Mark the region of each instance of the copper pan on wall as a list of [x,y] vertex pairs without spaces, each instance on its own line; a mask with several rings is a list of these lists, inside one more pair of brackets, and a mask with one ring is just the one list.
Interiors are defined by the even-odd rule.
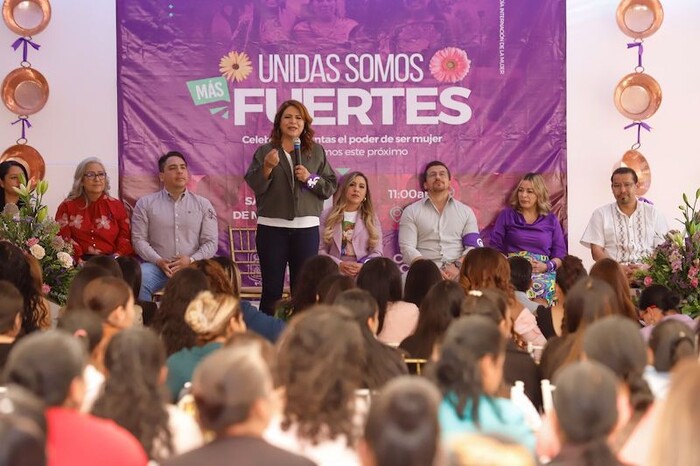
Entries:
[[640,39],[648,37],[655,33],[659,28],[663,22],[664,14],[662,6],[659,0],[623,0],[619,5],[617,9],[616,16],[617,23],[622,32],[631,38]]
[[622,115],[632,120],[644,120],[649,118],[654,115],[660,106],[662,99],[662,93],[661,88],[657,81],[646,73],[631,73],[622,78],[616,87],[614,94],[614,102],[617,109]]
[[13,160],[22,164],[27,170],[30,180],[34,183],[45,178],[45,163],[43,158],[37,150],[30,146],[25,144],[16,144],[6,149],[0,157],[0,163],[9,160]]
[[2,99],[8,109],[12,112],[19,115],[30,115],[35,113],[42,109],[48,100],[49,94],[49,87],[47,82],[43,75],[38,71],[32,68],[26,67],[22,67],[11,71],[4,79],[2,85]]
[[10,30],[22,36],[31,36],[39,33],[47,27],[51,17],[51,8],[49,0],[4,0],[2,11],[3,19]]

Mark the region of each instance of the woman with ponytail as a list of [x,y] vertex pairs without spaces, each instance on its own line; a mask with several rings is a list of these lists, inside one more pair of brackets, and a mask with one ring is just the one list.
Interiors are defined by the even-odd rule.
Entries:
[[654,327],[660,322],[668,320],[676,320],[688,326],[692,329],[696,329],[696,323],[690,316],[680,313],[677,310],[681,300],[679,295],[673,292],[663,285],[653,284],[643,290],[639,299],[639,315],[646,325],[641,331],[645,341],[649,341],[649,339]]
[[653,423],[653,395],[643,376],[647,358],[645,345],[639,332],[637,324],[626,317],[615,315],[596,321],[586,331],[583,341],[583,350],[587,358],[605,365],[615,373],[622,385],[623,401],[618,405],[619,415],[618,426],[610,439],[610,445],[623,463],[636,464],[644,464],[652,434],[650,427]]
[[652,363],[645,368],[644,377],[653,393],[657,399],[665,399],[670,382],[670,374],[677,364],[684,360],[691,360],[697,357],[694,333],[687,325],[676,320],[665,320],[653,328],[649,342]]
[[614,373],[600,363],[586,361],[571,364],[561,369],[555,379],[556,389],[553,396],[554,411],[552,416],[555,429],[561,445],[561,451],[548,465],[555,466],[619,466],[619,462],[608,445],[608,437],[615,427],[618,418],[617,405],[617,381]]
[[111,419],[131,433],[141,444],[151,460],[160,461],[201,446],[203,442],[201,432],[192,418],[166,402],[166,397],[163,387],[165,380],[165,349],[157,335],[148,329],[132,328],[118,333],[110,341],[105,354],[105,365],[107,376],[102,394],[95,402],[92,412],[94,416]]
[[522,412],[509,400],[495,397],[502,381],[506,342],[496,323],[484,316],[475,315],[460,318],[449,327],[442,345],[440,357],[434,368],[434,380],[442,392],[443,398],[439,408],[439,418],[443,439],[448,440],[459,433],[475,433],[496,434],[508,437],[534,450],[535,440],[533,433],[526,425]]

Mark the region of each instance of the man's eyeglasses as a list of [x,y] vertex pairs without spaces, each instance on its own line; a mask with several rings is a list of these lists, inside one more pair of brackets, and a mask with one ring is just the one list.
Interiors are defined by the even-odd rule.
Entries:
[[88,172],[84,174],[84,177],[90,180],[99,179],[105,179],[106,177],[106,173],[104,172]]

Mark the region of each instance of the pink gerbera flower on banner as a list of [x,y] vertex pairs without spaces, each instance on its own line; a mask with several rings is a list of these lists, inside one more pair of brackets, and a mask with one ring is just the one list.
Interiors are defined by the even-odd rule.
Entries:
[[436,52],[431,59],[429,63],[429,69],[434,78],[442,82],[454,83],[463,79],[469,72],[471,63],[465,51],[455,47],[446,47]]

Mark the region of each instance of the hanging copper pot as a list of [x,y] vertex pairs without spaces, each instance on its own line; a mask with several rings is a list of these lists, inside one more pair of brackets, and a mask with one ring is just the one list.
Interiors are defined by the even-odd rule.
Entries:
[[51,18],[51,9],[49,0],[4,0],[2,12],[3,18],[9,29],[22,36],[31,36],[37,34],[46,28]]
[[7,160],[13,160],[18,162],[24,166],[30,179],[34,183],[45,178],[45,163],[43,158],[37,150],[26,144],[16,144],[6,149],[0,157],[0,163],[1,163]]
[[49,87],[47,81],[41,73],[33,68],[25,67],[12,70],[5,78],[2,84],[2,99],[8,109],[12,112],[19,115],[30,115],[35,113],[42,109],[48,100],[49,94]]
[[632,120],[644,120],[649,118],[657,112],[662,100],[662,92],[660,86],[656,80],[647,74],[643,73],[631,73],[624,77],[618,84],[615,89],[614,98],[615,105],[619,112],[626,117]]
[[617,9],[616,16],[618,26],[624,34],[635,39],[648,37],[655,33],[662,24],[664,15],[662,6],[659,0],[623,0],[619,5]]

